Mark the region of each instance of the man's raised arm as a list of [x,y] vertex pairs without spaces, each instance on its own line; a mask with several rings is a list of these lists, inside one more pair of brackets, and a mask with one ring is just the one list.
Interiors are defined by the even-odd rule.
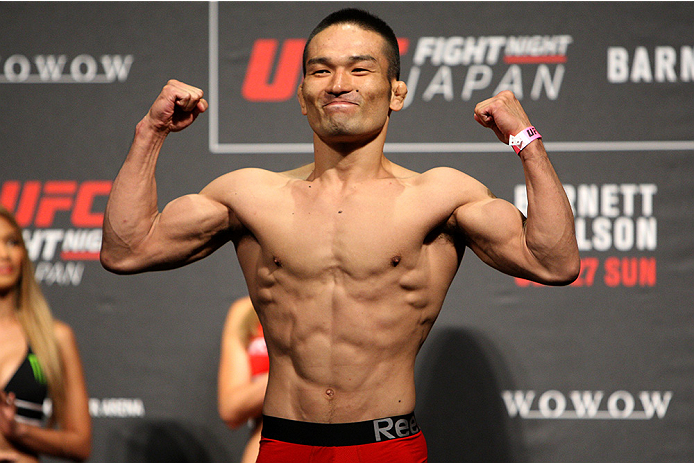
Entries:
[[137,125],[133,142],[126,159],[113,184],[104,216],[101,262],[106,269],[116,273],[132,273],[181,266],[205,256],[224,243],[221,234],[228,227],[229,211],[224,205],[205,195],[187,195],[172,201],[159,214],[155,174],[157,159],[166,136],[171,132],[177,132],[189,126],[209,106],[204,99],[202,90],[171,79],[163,89],[144,118]]
[[[470,247],[486,263],[508,274],[547,284],[561,285],[570,283],[577,278],[580,266],[579,254],[575,234],[574,217],[563,187],[548,157],[541,139],[527,137],[522,149],[518,154],[523,165],[527,190],[528,208],[527,219],[511,204],[490,194],[480,194],[478,199],[456,211],[456,219],[468,236]],[[515,136],[531,126],[529,119],[513,93],[505,91],[476,105],[474,117],[482,125],[493,130],[501,142],[508,143],[511,135]]]

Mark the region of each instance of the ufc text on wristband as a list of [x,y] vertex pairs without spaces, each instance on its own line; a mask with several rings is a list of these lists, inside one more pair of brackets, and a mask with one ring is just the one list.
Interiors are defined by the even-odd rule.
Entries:
[[515,136],[511,135],[509,138],[509,144],[514,150],[518,154],[530,143],[535,140],[542,137],[533,125],[524,129]]

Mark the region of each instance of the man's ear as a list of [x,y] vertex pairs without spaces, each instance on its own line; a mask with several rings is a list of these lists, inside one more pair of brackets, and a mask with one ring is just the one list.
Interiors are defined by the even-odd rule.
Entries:
[[302,81],[297,90],[297,98],[299,102],[301,109],[301,111],[303,115],[307,115],[307,110],[304,98],[302,93],[303,85],[303,81]]
[[404,106],[404,102],[407,95],[407,84],[403,81],[397,81],[393,83],[392,90],[390,109],[394,111],[400,111]]

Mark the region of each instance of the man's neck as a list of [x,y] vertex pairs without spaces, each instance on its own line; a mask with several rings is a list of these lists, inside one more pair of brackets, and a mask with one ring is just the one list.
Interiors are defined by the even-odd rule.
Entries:
[[360,181],[391,176],[389,169],[390,162],[385,157],[383,151],[383,137],[378,137],[366,143],[358,143],[340,142],[328,143],[314,135],[314,155],[315,163],[313,173],[309,176],[308,180],[335,178],[335,180],[346,182]]

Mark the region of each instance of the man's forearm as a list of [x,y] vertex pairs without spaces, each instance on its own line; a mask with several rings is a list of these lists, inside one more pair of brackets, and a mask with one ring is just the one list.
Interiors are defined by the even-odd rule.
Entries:
[[574,280],[578,274],[580,264],[576,240],[574,219],[570,204],[559,179],[547,155],[541,140],[537,140],[526,147],[520,154],[524,167],[528,200],[528,214],[525,233],[527,246],[538,260],[551,274],[552,282],[559,284],[567,284]]
[[102,262],[108,268],[127,255],[147,236],[158,214],[158,202],[155,175],[157,159],[167,133],[155,130],[145,117],[136,127],[134,139],[127,157],[114,182],[105,211],[102,248]]

